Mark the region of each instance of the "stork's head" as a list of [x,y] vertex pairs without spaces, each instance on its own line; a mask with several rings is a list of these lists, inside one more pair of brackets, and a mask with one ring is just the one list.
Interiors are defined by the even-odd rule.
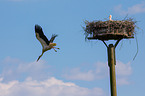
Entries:
[[52,48],[54,47],[52,46],[56,46],[56,43],[49,43],[49,47]]

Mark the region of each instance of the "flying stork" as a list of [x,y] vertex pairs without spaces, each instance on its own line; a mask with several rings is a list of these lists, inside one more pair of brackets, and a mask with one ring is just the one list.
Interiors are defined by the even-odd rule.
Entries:
[[56,34],[52,34],[52,36],[50,40],[48,40],[46,36],[45,36],[41,27],[42,26],[40,26],[36,24],[35,27],[35,31],[36,37],[40,42],[43,48],[42,50],[42,54],[38,57],[37,61],[40,59],[44,52],[48,51],[46,50],[54,49],[54,51],[57,52],[55,49],[60,49],[55,47],[53,46],[56,46],[56,43],[53,43],[53,42],[56,36],[57,38],[57,35]]

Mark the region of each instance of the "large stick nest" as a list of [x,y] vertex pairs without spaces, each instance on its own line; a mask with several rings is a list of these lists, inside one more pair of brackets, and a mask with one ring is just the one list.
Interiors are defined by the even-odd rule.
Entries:
[[86,27],[84,27],[84,31],[85,31],[86,38],[91,39],[107,40],[117,40],[125,38],[127,39],[130,38],[134,38],[135,30],[135,25],[136,27],[135,23],[137,22],[132,20],[134,19],[128,19],[126,20],[120,20],[122,21],[116,20],[100,21],[96,21],[90,22],[86,21],[86,23],[85,21]]

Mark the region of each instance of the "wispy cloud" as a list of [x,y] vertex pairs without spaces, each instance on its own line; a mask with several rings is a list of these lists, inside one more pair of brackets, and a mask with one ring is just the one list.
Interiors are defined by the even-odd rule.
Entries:
[[144,13],[145,13],[145,2],[141,2],[140,4],[137,4],[127,8],[126,10],[122,8],[124,6],[121,5],[115,6],[114,9],[115,12],[120,14],[121,15],[133,14]]
[[24,62],[18,59],[9,57],[6,57],[0,64],[0,65],[2,68],[2,72],[0,73],[0,77],[3,77],[5,82],[6,81],[7,81],[19,79],[23,79],[28,76],[29,76],[36,79],[45,78],[47,78],[49,73],[49,72],[46,73],[45,71],[49,69],[50,66],[46,64],[46,62],[42,60],[41,60],[38,62]]
[[20,60],[16,58],[7,57],[2,61],[0,63],[2,70],[0,70],[0,96],[105,96],[105,95],[104,91],[100,88],[98,88],[96,87],[91,89],[83,87],[77,86],[76,84],[69,82],[64,82],[61,80],[56,79],[56,78],[49,75],[50,69],[50,67],[45,61],[41,60],[38,62],[29,62],[27,63]]
[[93,70],[92,72],[91,70],[86,72],[80,72],[82,71],[78,68],[75,68],[71,70],[69,74],[65,74],[64,77],[70,80],[81,80],[90,81],[94,80],[95,77],[94,76]]
[[130,84],[129,77],[132,73],[132,69],[131,64],[129,61],[127,64],[122,63],[121,61],[117,61],[116,69],[117,73],[117,84],[120,85],[126,85]]
[[16,80],[10,81],[7,83],[3,83],[1,80],[0,83],[0,94],[1,92],[0,96],[105,96],[104,91],[100,88],[96,88],[90,89],[82,87],[80,87],[76,85],[73,83],[68,82],[64,82],[53,77],[50,78],[42,81],[40,81],[34,80],[30,78],[27,78],[25,81],[21,82]]
[[[14,80],[21,80],[23,81],[26,77],[30,77],[35,80],[43,80],[49,77],[51,77],[51,71],[45,71],[47,70],[51,70],[50,66],[48,64],[47,65],[45,61],[41,60],[38,62],[24,62],[18,59],[13,58],[9,57],[6,57],[0,64],[0,65],[2,69],[0,75],[0,81],[2,80],[6,82],[8,82]],[[106,63],[100,62],[98,62],[94,64],[90,64],[94,67],[93,68],[83,67],[74,68],[67,71],[63,74],[63,78],[64,77],[69,80],[78,80],[89,81],[98,80],[106,78],[110,77],[109,76],[109,68],[107,62]],[[124,64],[123,62],[119,61],[118,60],[116,65],[117,79],[117,84],[119,85],[123,85],[130,84],[128,79],[129,77],[132,73],[132,68],[130,63]],[[61,75],[62,75],[62,73],[58,73]]]
[[[95,66],[95,68],[94,69],[90,69],[87,71],[83,71],[79,68],[75,68],[71,70],[64,75],[65,78],[71,80],[76,80],[91,81],[105,78],[109,76],[109,71],[108,64],[106,63],[100,62],[98,62],[95,64],[91,66]],[[117,82],[118,80],[117,84],[120,85],[126,85],[131,83],[128,80],[129,77],[132,73],[132,68],[130,63],[124,64],[123,62],[119,61],[117,61],[116,64]]]
[[117,70],[117,75],[122,76],[128,76],[132,74],[132,70],[131,63],[129,62],[126,64],[122,63],[124,62],[118,61],[117,62],[116,68]]
[[101,79],[107,76],[107,70],[108,68],[106,63],[98,62],[97,63],[93,65],[95,66],[94,70],[91,70],[91,69],[87,71],[83,71],[79,68],[75,68],[71,70],[69,72],[65,72],[67,73],[63,76],[67,79],[72,80],[77,80],[92,81],[97,79]]
[[123,78],[118,78],[117,81],[117,85],[129,85],[130,83],[127,77],[121,77]]

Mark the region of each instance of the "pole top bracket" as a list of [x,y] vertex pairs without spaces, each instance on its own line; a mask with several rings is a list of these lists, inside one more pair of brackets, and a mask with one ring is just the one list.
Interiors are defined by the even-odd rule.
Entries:
[[[116,47],[121,40],[120,38],[119,41],[118,39],[114,46],[112,43],[111,46],[113,45],[116,49]],[[103,39],[102,41],[108,49],[108,47],[109,47]]]

